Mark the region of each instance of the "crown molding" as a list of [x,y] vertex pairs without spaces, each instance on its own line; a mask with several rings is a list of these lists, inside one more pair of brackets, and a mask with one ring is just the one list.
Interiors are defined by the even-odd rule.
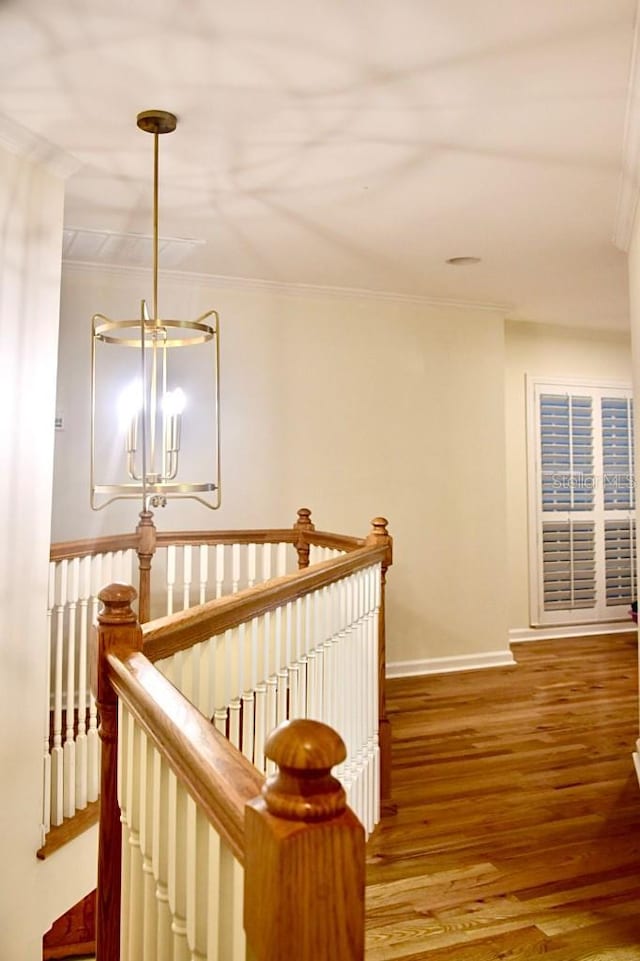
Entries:
[[[264,279],[226,276],[172,269],[162,269],[161,277],[176,284],[191,287],[195,284],[220,290],[232,290],[244,292],[266,292],[281,296],[350,300],[360,300],[461,310],[497,313],[504,317],[513,308],[512,304],[480,302],[435,297],[424,295],[413,295],[360,288],[336,287],[271,281]],[[104,273],[116,276],[126,276],[148,281],[151,268],[80,261],[63,258],[63,271],[82,273]]]
[[627,93],[627,100],[618,195],[613,234],[613,242],[621,251],[628,252],[630,246],[640,192],[640,10],[640,0],[638,1],[636,12]]
[[0,146],[9,152],[44,167],[60,178],[65,179],[81,167],[81,161],[65,151],[4,115],[0,115]]

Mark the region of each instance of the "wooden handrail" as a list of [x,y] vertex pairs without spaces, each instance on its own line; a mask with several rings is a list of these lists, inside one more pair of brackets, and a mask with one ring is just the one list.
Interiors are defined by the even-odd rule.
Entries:
[[151,740],[166,759],[174,772],[239,861],[244,864],[244,808],[246,803],[260,793],[265,780],[257,770],[150,662],[143,654],[135,652],[122,659],[117,653],[107,655],[113,688]]
[[293,543],[295,539],[295,532],[290,529],[265,529],[214,531],[193,531],[157,532],[157,546],[200,544],[215,545],[219,544],[282,543]]
[[142,632],[131,607],[136,595],[134,588],[116,583],[99,592],[102,605],[92,652],[92,685],[102,716],[102,794],[96,910],[96,958],[100,961],[118,961],[120,954],[121,870],[122,835],[117,797],[117,696],[122,699],[212,825],[245,868],[244,922],[248,940],[258,961],[362,961],[364,937],[364,828],[346,805],[345,791],[329,770],[346,758],[344,743],[336,732],[317,722],[303,719],[286,722],[266,739],[265,753],[278,767],[266,783],[259,773],[153,666],[140,651]]
[[384,561],[388,553],[386,546],[361,547],[346,555],[317,564],[294,573],[270,580],[251,588],[162,618],[143,626],[144,654],[152,661],[164,658],[283,605],[362,569]]
[[[165,531],[156,533],[157,546],[205,544],[210,545],[239,543],[244,544],[290,543],[294,544],[299,535],[293,529],[254,529],[256,530],[200,531]],[[86,539],[53,543],[50,549],[50,561],[54,562],[105,553],[138,548],[139,539],[135,533],[104,536],[100,538]],[[347,551],[358,549],[364,545],[366,539],[324,531],[304,532],[304,537],[307,543],[315,546]]]
[[51,545],[50,552],[50,561],[54,562],[88,556],[130,549],[136,549],[138,544],[138,538],[136,533],[111,535],[98,538],[59,542]]
[[365,545],[366,539],[324,531],[315,531],[309,533],[305,533],[304,537],[312,546],[323,547],[348,552],[359,549]]

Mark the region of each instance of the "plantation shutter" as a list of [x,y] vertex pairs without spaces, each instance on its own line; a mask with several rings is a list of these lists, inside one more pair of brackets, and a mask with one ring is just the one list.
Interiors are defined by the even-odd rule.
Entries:
[[606,603],[607,607],[620,606],[628,606],[631,600],[636,598],[636,541],[635,520],[631,519],[625,520],[615,521],[605,520],[605,566],[606,588]]
[[629,390],[588,385],[564,385],[548,382],[533,382],[530,448],[535,469],[531,474],[532,527],[531,586],[532,624],[575,624],[628,618],[628,607],[636,595],[633,405]]
[[635,507],[633,478],[634,466],[633,421],[633,403],[631,399],[623,398],[603,397],[601,401],[602,409],[603,479],[604,509],[608,511],[619,509],[631,510]]
[[593,505],[593,494],[589,481],[593,474],[593,407],[591,397],[550,394],[543,394],[540,398],[541,495],[543,511],[564,511],[589,508]]
[[595,543],[593,523],[585,522],[575,523],[570,520],[566,522],[545,522],[542,529],[543,555],[544,607],[545,611],[561,611],[593,608],[595,604]]

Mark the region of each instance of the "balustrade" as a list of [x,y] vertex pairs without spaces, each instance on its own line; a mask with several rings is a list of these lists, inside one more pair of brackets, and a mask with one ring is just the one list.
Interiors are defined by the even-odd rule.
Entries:
[[308,720],[285,722],[268,738],[263,748],[274,769],[267,783],[256,769],[143,655],[143,633],[130,606],[136,591],[123,585],[112,585],[99,594],[103,602],[92,660],[92,683],[101,715],[102,761],[96,945],[96,961],[244,961],[250,957],[258,961],[362,961],[364,917],[364,830],[346,804],[345,792],[329,770],[346,759],[346,748],[340,737],[325,725]]
[[[302,508],[292,528],[258,531],[156,533],[150,512],[143,512],[135,534],[55,545],[51,551],[47,657],[51,686],[44,722],[42,837],[98,799],[100,748],[97,707],[88,683],[88,646],[91,624],[96,622],[99,589],[111,580],[131,584],[136,553],[138,562],[140,623],[147,621],[152,613],[177,616],[178,646],[150,627],[145,644],[161,670],[261,772],[270,774],[274,766],[264,752],[268,732],[288,718],[307,717],[323,720],[340,730],[349,746],[349,761],[337,770],[368,831],[378,818],[380,792],[387,808],[391,787],[387,774],[390,749],[383,688],[375,693],[378,681],[384,678],[384,579],[390,559],[390,541],[385,522],[377,518],[368,539],[317,531],[306,508]],[[209,634],[195,639],[185,627],[193,605],[206,605],[218,603],[217,621]],[[375,563],[347,573],[340,566],[366,547],[383,549]],[[309,587],[308,573],[319,572],[319,579]],[[383,748],[381,773],[378,764],[379,742]]]

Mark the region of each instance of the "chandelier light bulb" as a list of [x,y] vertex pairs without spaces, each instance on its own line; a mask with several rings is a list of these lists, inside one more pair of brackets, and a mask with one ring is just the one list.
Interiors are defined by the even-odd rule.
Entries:
[[163,399],[162,407],[164,414],[168,417],[179,415],[183,413],[186,406],[186,396],[183,390],[179,387],[166,392]]
[[122,389],[118,397],[117,404],[118,423],[121,430],[129,430],[132,424],[138,416],[143,406],[143,399],[142,384],[141,380],[137,378]]

